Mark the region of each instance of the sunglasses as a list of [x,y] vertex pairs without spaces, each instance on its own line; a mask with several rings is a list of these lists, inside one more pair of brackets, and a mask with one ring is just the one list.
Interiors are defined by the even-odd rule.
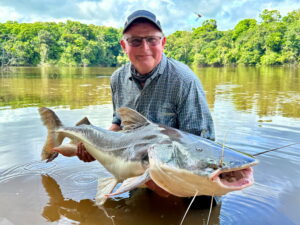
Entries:
[[142,45],[143,39],[145,39],[148,45],[151,46],[155,46],[159,44],[161,39],[163,38],[160,36],[149,36],[147,37],[131,37],[126,39],[126,40],[130,46],[134,47],[138,47]]

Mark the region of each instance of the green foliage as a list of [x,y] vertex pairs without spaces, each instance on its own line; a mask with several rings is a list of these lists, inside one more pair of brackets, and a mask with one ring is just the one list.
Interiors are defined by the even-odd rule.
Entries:
[[261,57],[261,63],[264,65],[278,65],[282,64],[282,60],[281,55],[275,52],[271,51],[267,51],[266,54]]
[[192,45],[191,46],[192,39],[191,32],[185,31],[178,31],[168,36],[168,40],[165,49],[165,54],[169,57],[171,57],[175,59],[189,64],[192,63],[192,53],[191,55]]
[[[300,64],[300,9],[294,10],[282,18],[279,11],[266,9],[260,14],[261,22],[259,23],[254,19],[244,19],[238,22],[233,30],[221,31],[217,30],[217,21],[213,19],[205,20],[200,27],[195,28],[191,31],[177,31],[168,36],[165,51],[167,56],[194,66],[218,66],[242,64],[247,65],[267,65]],[[126,63],[128,59],[122,50],[119,43],[122,34],[121,30],[110,27],[89,25],[74,21],[68,21],[64,23],[45,22],[27,23],[20,23],[12,21],[0,24],[0,63],[4,65],[38,65],[57,64],[67,66],[89,66],[93,65],[108,66],[114,66]]]
[[278,22],[280,20],[281,16],[279,11],[277,10],[269,10],[265,9],[260,15],[260,16],[264,23]]
[[218,30],[217,29],[217,24],[216,20],[212,19],[208,19],[210,20],[206,20],[203,22],[201,27],[195,28],[193,30],[193,38],[201,38],[203,34],[204,35],[205,35],[210,32]]
[[68,21],[65,23],[39,22],[35,23],[20,23],[8,21],[0,24],[0,49],[2,53],[0,57],[2,63],[6,65],[33,65],[56,64],[70,66],[87,66],[91,65],[114,66],[118,65],[117,57],[120,53],[121,49],[119,45],[119,41],[121,34],[120,30],[115,28],[82,24],[75,21]]
[[232,36],[232,38],[235,40],[244,32],[256,26],[257,23],[255,19],[245,19],[241,21],[235,26]]
[[177,43],[178,39],[185,40],[184,34],[179,37],[175,35],[178,31],[171,35],[169,39],[167,48],[169,56],[176,57],[176,51],[184,46],[187,49],[192,49],[189,51],[192,56],[185,56],[190,60],[178,59],[196,66],[218,66],[242,64],[245,65],[271,65],[294,64],[298,64],[300,57],[300,9],[291,12],[281,19],[280,11],[274,10],[264,10],[260,16],[263,22],[259,23],[254,19],[245,19],[240,21],[233,30],[225,31],[218,31],[216,24],[211,20],[207,20],[199,28],[194,28],[192,32],[188,33],[184,33],[188,39],[191,35],[192,39],[187,42]]

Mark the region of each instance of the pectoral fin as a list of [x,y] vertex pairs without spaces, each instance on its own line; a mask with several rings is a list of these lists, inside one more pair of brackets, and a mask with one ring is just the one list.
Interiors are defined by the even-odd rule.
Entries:
[[55,147],[52,149],[53,151],[61,154],[67,157],[69,157],[76,156],[77,152],[77,145],[70,143],[66,143],[68,144],[62,144],[59,146]]
[[106,195],[110,194],[113,190],[117,184],[117,180],[115,178],[111,177],[109,178],[100,178],[98,181],[97,192],[95,200],[96,200],[96,204],[97,206],[101,206],[104,204],[108,197]]
[[134,177],[129,178],[123,181],[122,185],[113,193],[106,194],[106,195],[104,196],[109,197],[121,194],[134,189],[143,185],[148,181],[151,180],[150,175],[147,169],[142,175]]

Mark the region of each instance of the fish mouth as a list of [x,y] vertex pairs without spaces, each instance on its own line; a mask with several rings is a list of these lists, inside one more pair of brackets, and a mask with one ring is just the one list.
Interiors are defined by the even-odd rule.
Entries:
[[194,196],[196,192],[198,196],[199,195],[215,195],[220,196],[224,195],[229,192],[243,189],[250,186],[254,183],[253,174],[253,170],[250,166],[241,169],[229,170],[225,171],[220,169],[216,171],[208,176],[199,176],[190,172],[186,170],[173,168],[163,164],[152,164],[150,167],[150,175],[152,179],[159,187],[163,189],[167,192],[173,195],[181,197],[189,197]]
[[154,151],[148,151],[149,161],[149,171],[151,179],[161,188],[173,195],[181,197],[190,197],[196,195],[211,195],[221,196],[226,194],[229,192],[243,189],[254,184],[253,171],[252,166],[257,165],[258,160],[254,159],[248,163],[240,161],[239,166],[228,168],[221,167],[208,174],[205,171],[202,173],[197,170],[190,170],[171,164],[166,163],[159,159],[157,155]]
[[253,172],[253,168],[249,166],[247,167],[237,169],[224,171],[224,170],[219,169],[209,176],[209,178],[211,181],[216,183],[223,188],[230,190],[240,190],[252,185],[254,183]]
[[149,155],[150,175],[151,178],[156,185],[163,189],[167,192],[173,195],[180,197],[190,197],[196,195],[211,195],[221,196],[226,194],[229,192],[243,189],[250,186],[254,183],[253,172],[252,166],[258,163],[256,161],[246,164],[241,167],[224,169],[220,168],[216,170],[212,173],[208,175],[199,175],[188,170],[179,168],[171,167],[167,164],[162,162],[156,158],[150,153]]

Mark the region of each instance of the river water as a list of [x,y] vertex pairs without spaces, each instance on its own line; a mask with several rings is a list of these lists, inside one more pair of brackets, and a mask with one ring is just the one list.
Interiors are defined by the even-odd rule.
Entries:
[[[179,198],[165,199],[145,189],[139,189],[130,194],[126,193],[111,199],[100,209],[94,205],[98,177],[110,176],[98,162],[85,163],[77,159],[60,156],[51,163],[46,163],[40,160],[40,153],[46,137],[46,130],[40,121],[37,109],[41,106],[52,107],[66,125],[73,125],[86,115],[94,125],[107,128],[111,123],[112,109],[109,76],[115,68],[23,68],[6,69],[0,76],[0,225],[47,224],[102,224],[130,225],[147,224],[163,225],[179,224],[187,208],[186,202]],[[264,67],[256,68],[240,67],[236,68],[198,68],[194,70],[204,87],[215,124],[217,141],[235,149],[251,154],[295,143],[300,141],[300,70],[296,68],[278,67],[268,68]],[[255,183],[252,187],[223,196],[221,205],[213,208],[210,218],[209,224],[240,224],[244,225],[263,224],[300,224],[300,145],[294,145],[256,157],[261,161],[254,169]],[[188,213],[183,224],[196,225],[207,224],[209,209],[192,209]]]

